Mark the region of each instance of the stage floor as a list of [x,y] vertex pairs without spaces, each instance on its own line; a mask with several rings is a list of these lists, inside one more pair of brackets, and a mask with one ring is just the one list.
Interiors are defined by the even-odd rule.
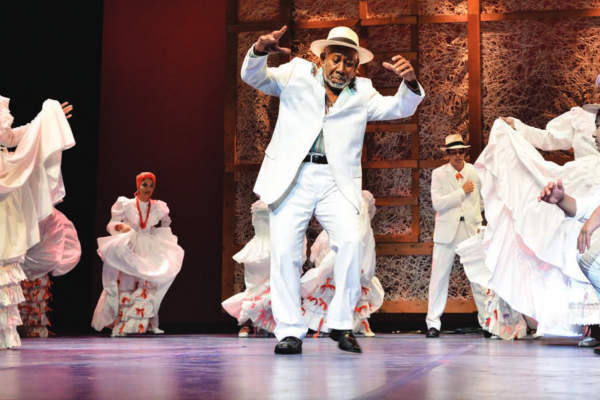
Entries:
[[233,399],[378,399],[443,400],[556,399],[595,398],[600,395],[600,381],[596,376],[600,363],[600,358],[591,349],[577,348],[577,340],[561,339],[523,340],[508,342],[484,339],[479,335],[444,335],[439,339],[425,339],[423,335],[405,334],[380,334],[373,338],[360,338],[364,353],[360,355],[342,353],[329,338],[307,338],[304,343],[304,354],[293,356],[274,356],[273,351],[276,340],[272,338],[238,338],[232,335],[174,335],[115,338],[100,336],[24,339],[20,349],[0,351],[0,399],[80,399]]

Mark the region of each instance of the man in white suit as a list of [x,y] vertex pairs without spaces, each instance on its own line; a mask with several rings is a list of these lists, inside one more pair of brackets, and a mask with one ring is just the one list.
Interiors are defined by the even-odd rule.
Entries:
[[363,245],[359,233],[359,214],[361,198],[361,154],[367,121],[396,119],[412,115],[425,95],[417,80],[411,64],[399,55],[383,63],[384,67],[404,78],[395,96],[383,96],[374,89],[369,79],[355,77],[359,65],[371,60],[374,54],[359,46],[358,36],[350,28],[338,27],[331,30],[327,39],[313,42],[310,49],[321,59],[322,68],[299,57],[276,68],[267,68],[267,54],[272,53],[290,53],[289,49],[280,48],[277,41],[286,32],[285,28],[260,37],[249,51],[242,66],[241,76],[246,83],[268,94],[280,97],[279,117],[271,141],[268,146],[254,190],[269,206],[271,241],[271,289],[273,313],[276,324],[275,334],[279,342],[275,348],[275,354],[297,354],[302,352],[302,342],[308,329],[301,310],[300,279],[304,233],[313,213],[328,233],[331,247],[336,253],[334,272],[336,293],[328,307],[328,325],[331,329],[330,337],[337,342],[341,350],[360,353],[361,349],[352,333],[354,308],[360,294],[360,263]]
[[[482,222],[480,189],[481,183],[472,164],[468,163],[464,160],[467,150],[470,146],[465,144],[460,134],[446,136],[446,146],[441,148],[449,156],[449,163],[434,170],[432,174],[431,192],[433,207],[436,212],[432,261],[432,269],[429,289],[428,310],[426,321],[428,329],[426,337],[431,338],[438,338],[441,326],[440,318],[446,306],[450,274],[456,253],[455,249],[459,243],[477,234],[478,228]],[[478,309],[483,310],[485,299],[484,288],[471,282],[472,293]]]

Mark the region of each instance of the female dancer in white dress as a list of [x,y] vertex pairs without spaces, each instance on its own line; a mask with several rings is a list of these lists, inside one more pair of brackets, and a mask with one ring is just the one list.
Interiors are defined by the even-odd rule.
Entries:
[[[565,335],[578,335],[581,330],[579,325],[599,324],[600,320],[600,305],[595,292],[578,266],[576,242],[582,223],[578,221],[564,218],[564,213],[557,207],[536,201],[540,191],[549,181],[562,179],[568,192],[576,197],[589,195],[600,186],[600,150],[593,136],[597,129],[599,104],[589,104],[582,107],[576,107],[551,121],[544,130],[533,128],[512,117],[495,120],[488,144],[476,162],[475,167],[482,181],[481,193],[484,200],[488,224],[485,231],[486,264],[492,274],[488,286],[514,309],[539,321],[538,332]],[[575,160],[561,166],[543,159],[536,148],[542,150],[574,150]],[[599,102],[598,78],[591,102]]]
[[234,261],[244,265],[245,291],[237,294],[222,302],[223,308],[232,316],[236,318],[242,327],[239,333],[239,337],[247,337],[252,326],[257,331],[261,330],[272,333],[275,325],[270,304],[271,300],[270,287],[270,255],[269,214],[267,204],[259,200],[251,205],[252,222],[256,235],[246,244],[242,250],[233,256]]
[[164,333],[159,328],[158,314],[161,302],[182,266],[184,251],[177,243],[177,237],[171,234],[169,212],[166,202],[151,199],[157,179],[152,173],[143,172],[136,177],[137,192],[132,200],[121,196],[111,209],[112,217],[106,229],[113,236],[98,238],[98,253],[103,260],[103,284],[104,288],[94,314],[92,327],[100,332],[105,327],[112,328],[112,336],[124,336],[128,334],[149,332]]
[[[26,278],[21,268],[26,252],[40,241],[39,223],[53,213],[53,205],[61,201],[65,194],[60,168],[62,151],[74,146],[75,142],[67,120],[73,107],[66,103],[60,104],[56,101],[48,100],[44,103],[42,110],[32,122],[19,128],[12,128],[13,118],[9,110],[9,99],[0,96],[0,349],[20,346],[20,339],[15,327],[21,324],[18,306],[24,299],[19,282]],[[14,151],[6,150],[15,147]]]

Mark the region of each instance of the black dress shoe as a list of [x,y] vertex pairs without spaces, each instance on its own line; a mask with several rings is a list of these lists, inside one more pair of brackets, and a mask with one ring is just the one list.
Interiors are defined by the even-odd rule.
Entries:
[[489,332],[485,330],[483,330],[483,334],[484,338],[487,338],[488,339],[492,337],[493,336],[492,333]]
[[292,336],[288,336],[281,340],[276,346],[274,350],[275,354],[302,354],[302,341],[298,338]]
[[341,350],[354,353],[362,353],[361,348],[351,330],[338,330],[332,329],[330,333],[330,338],[335,341],[338,342],[338,346]]
[[600,355],[600,346],[595,348],[594,348],[593,352],[597,355]]
[[432,328],[429,329],[426,334],[426,338],[438,338],[440,333],[441,332],[437,329],[432,327]]

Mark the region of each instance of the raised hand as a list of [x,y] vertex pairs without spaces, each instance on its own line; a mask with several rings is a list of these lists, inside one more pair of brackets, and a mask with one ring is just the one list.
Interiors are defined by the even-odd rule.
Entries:
[[62,109],[67,119],[72,117],[72,115],[70,114],[74,107],[67,102],[65,102],[61,104]]
[[463,191],[467,194],[473,191],[475,187],[473,182],[470,178],[463,186]]
[[392,71],[407,81],[416,81],[416,76],[413,68],[409,61],[399,55],[395,55],[392,59],[393,63],[387,62],[383,62],[383,66],[387,69]]
[[563,184],[560,178],[557,183],[551,182],[543,189],[538,197],[539,202],[543,201],[550,204],[557,204],[563,200],[565,193]]
[[256,55],[263,55],[275,53],[291,54],[291,50],[287,48],[283,48],[279,47],[278,42],[279,40],[287,30],[287,25],[278,30],[271,33],[267,35],[260,36],[254,47]]
[[514,119],[509,117],[498,117],[502,120],[513,129],[515,129]]

